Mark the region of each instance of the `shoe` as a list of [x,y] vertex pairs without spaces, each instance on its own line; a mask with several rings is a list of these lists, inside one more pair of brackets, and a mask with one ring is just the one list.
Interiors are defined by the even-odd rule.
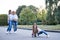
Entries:
[[33,36],[36,37],[36,34]]
[[7,31],[6,34],[11,34],[11,32]]
[[14,33],[17,33],[17,31],[14,31]]
[[39,37],[39,34],[37,32],[36,36]]
[[8,32],[7,30],[6,34],[10,33]]
[[33,33],[32,36],[33,38]]
[[34,37],[36,37],[35,35]]
[[48,34],[47,37],[50,37]]
[[32,37],[36,37],[36,35],[32,35]]
[[40,35],[38,34],[37,34],[38,36]]

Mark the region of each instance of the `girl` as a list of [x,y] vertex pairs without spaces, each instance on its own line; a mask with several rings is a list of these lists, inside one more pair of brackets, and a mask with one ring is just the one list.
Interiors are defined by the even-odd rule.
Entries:
[[11,10],[9,10],[8,13],[8,24],[7,33],[10,32],[10,24],[11,16],[10,18],[11,14]]
[[13,17],[12,24],[13,24],[14,32],[18,31],[17,30],[18,18],[18,17],[15,11],[12,12]]
[[50,36],[46,33],[47,32],[43,30],[39,28],[38,28],[36,23],[34,23],[33,27],[32,38],[34,36],[35,38],[37,33],[38,35],[38,36],[43,33],[48,36],[46,37],[48,37]]
[[9,18],[10,20],[9,16],[11,15],[11,10],[9,10],[8,15],[8,25],[9,23]]
[[36,37],[37,32],[38,32],[36,23],[33,24],[32,33],[32,38],[33,36]]

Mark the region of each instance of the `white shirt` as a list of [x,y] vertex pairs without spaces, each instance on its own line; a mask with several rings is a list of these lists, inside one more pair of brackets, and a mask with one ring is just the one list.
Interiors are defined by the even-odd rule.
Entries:
[[36,29],[38,29],[38,33],[41,31],[43,31],[39,28]]
[[10,20],[17,19],[18,21],[18,17],[15,13],[15,15],[9,14],[8,16],[8,20]]
[[18,21],[18,17],[15,13],[15,15],[13,15],[12,19],[17,19]]

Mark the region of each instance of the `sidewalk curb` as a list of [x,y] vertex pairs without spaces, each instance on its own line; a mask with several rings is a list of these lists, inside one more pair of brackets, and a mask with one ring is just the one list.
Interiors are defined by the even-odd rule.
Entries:
[[[56,30],[46,30],[44,31],[51,32],[60,33],[60,31]],[[20,29],[27,30],[31,30],[33,29],[21,28],[17,28]]]
[[51,32],[60,33],[60,31],[56,30],[46,30],[44,31]]
[[[60,33],[60,31],[58,30],[46,30],[44,31],[51,32]],[[31,30],[33,29],[21,28],[17,28],[20,29],[27,30]]]

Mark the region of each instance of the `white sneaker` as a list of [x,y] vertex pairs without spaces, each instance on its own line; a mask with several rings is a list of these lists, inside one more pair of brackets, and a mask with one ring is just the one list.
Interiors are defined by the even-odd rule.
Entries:
[[38,33],[37,35],[36,33],[37,37],[39,37]]
[[50,37],[48,34],[47,37]]
[[7,35],[9,32],[6,32]]
[[13,32],[16,33],[17,33],[17,31]]
[[12,32],[7,31],[9,32],[6,32],[6,34],[10,34]]

